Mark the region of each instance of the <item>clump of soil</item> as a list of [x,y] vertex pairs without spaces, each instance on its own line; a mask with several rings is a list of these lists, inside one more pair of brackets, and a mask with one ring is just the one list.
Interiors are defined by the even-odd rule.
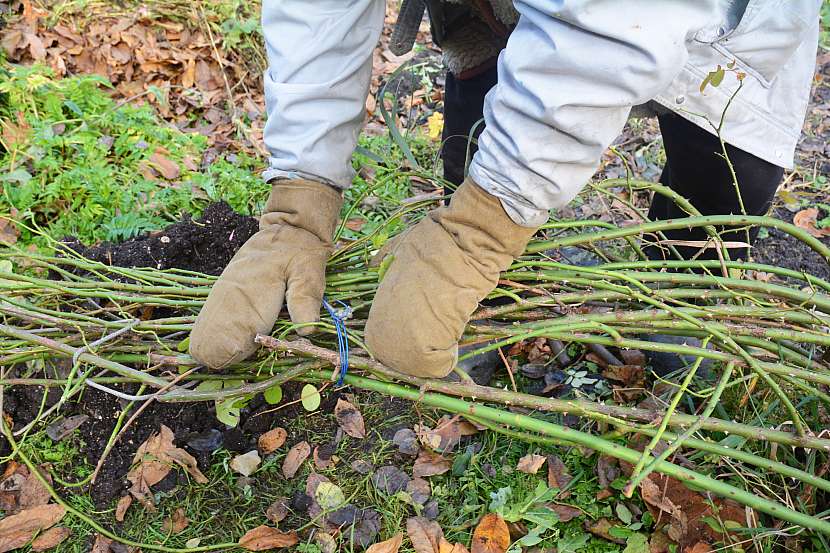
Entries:
[[76,242],[69,242],[69,246],[83,256],[99,262],[122,267],[150,267],[161,270],[175,268],[215,275],[219,275],[235,253],[259,229],[256,219],[236,213],[228,204],[221,202],[207,206],[202,217],[195,221],[188,216],[164,229],[131,239],[119,244],[106,243],[92,247],[86,247]]
[[[811,275],[826,279],[830,278],[830,263],[806,244],[794,237],[780,230],[771,228],[767,237],[758,240],[753,251],[753,256],[756,261],[770,265],[805,272]],[[792,223],[793,215],[785,209],[777,209],[775,213],[776,218]],[[830,240],[824,238],[822,242],[830,247]]]

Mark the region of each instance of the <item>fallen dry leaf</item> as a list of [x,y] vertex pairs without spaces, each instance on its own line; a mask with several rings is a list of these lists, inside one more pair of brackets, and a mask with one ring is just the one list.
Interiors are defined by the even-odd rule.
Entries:
[[413,466],[413,477],[425,477],[439,475],[444,473],[450,470],[451,466],[450,460],[439,454],[424,449],[420,453]]
[[62,440],[89,419],[89,416],[81,414],[63,418],[49,425],[46,429],[46,433],[53,441],[58,442]]
[[413,430],[408,428],[404,428],[398,430],[393,437],[393,444],[398,447],[400,452],[414,457],[418,455],[420,451],[420,447],[418,444],[418,440],[417,436]]
[[284,443],[287,437],[287,431],[283,428],[279,427],[268,431],[260,436],[257,443],[260,451],[265,455],[272,453],[281,447]]
[[299,540],[295,531],[284,533],[275,528],[264,525],[262,525],[247,532],[238,542],[239,547],[252,551],[260,551],[285,547],[289,547],[297,544]]
[[321,553],[336,553],[337,549],[337,542],[331,534],[321,531],[314,532],[314,542],[318,547]]
[[627,540],[610,534],[610,529],[616,525],[613,522],[606,518],[601,518],[594,521],[585,521],[585,529],[597,536],[612,542],[619,544],[625,544]]
[[355,459],[349,466],[356,472],[362,475],[368,474],[374,470],[374,466],[370,463],[362,459]]
[[608,365],[601,374],[605,377],[621,383],[626,387],[642,387],[644,384],[644,367],[640,365]]
[[244,454],[236,456],[229,463],[230,468],[236,472],[246,477],[251,475],[258,468],[261,463],[261,458],[255,449]]
[[376,470],[372,476],[371,480],[376,490],[380,491],[388,495],[393,495],[406,489],[410,481],[408,475],[393,465],[387,465]]
[[490,513],[483,517],[477,526],[473,534],[472,541],[472,553],[505,553],[510,543],[510,535],[508,527],[505,521],[498,514]]
[[659,530],[652,533],[649,542],[649,553],[669,553],[670,549],[677,549],[674,544],[664,531]]
[[536,454],[528,454],[519,459],[516,469],[517,471],[529,474],[536,474],[541,467],[546,462],[546,457]]
[[316,469],[323,470],[332,466],[336,458],[332,453],[334,448],[330,446],[316,446],[313,451],[312,455],[314,463]]
[[732,501],[718,498],[707,498],[703,495],[688,488],[676,479],[661,474],[651,474],[639,484],[641,496],[655,519],[660,521],[660,526],[664,526],[668,535],[684,549],[702,542],[723,541],[723,536],[704,521],[705,517],[716,517],[722,521],[733,521],[742,527],[753,524],[755,515],[752,511]]
[[634,349],[620,349],[619,352],[620,355],[625,364],[630,365],[638,365],[642,366],[646,364],[646,357],[644,353],[640,350]]
[[162,528],[167,533],[171,533],[175,534],[181,532],[189,525],[189,521],[185,514],[184,508],[177,508],[170,517],[166,518],[163,522]]
[[645,382],[645,370],[643,366],[639,365],[608,365],[602,370],[602,375],[606,378],[612,380],[621,384],[621,386],[614,385],[612,390],[617,401],[628,402],[638,399],[643,394]]
[[53,527],[38,535],[31,545],[31,550],[35,552],[41,552],[55,547],[58,545],[71,535],[71,531],[65,527]]
[[459,543],[452,544],[444,538],[442,536],[439,546],[439,553],[469,553],[467,549],[463,544]]
[[816,226],[819,213],[818,209],[814,207],[810,207],[796,213],[793,218],[793,222],[796,226],[805,230],[811,235],[818,238],[822,238],[830,235],[830,228],[822,228],[820,229]]
[[283,463],[282,471],[285,477],[289,479],[294,477],[302,463],[307,459],[311,452],[310,446],[307,441],[302,441],[291,448],[288,453]]
[[174,436],[172,430],[165,425],[161,425],[159,433],[151,435],[137,450],[133,459],[133,468],[129,471],[127,478],[131,483],[130,493],[148,509],[154,510],[153,498],[149,488],[161,481],[169,472],[174,464],[178,464],[194,477],[197,483],[207,484],[208,480],[199,470],[195,459],[189,453],[173,444]]
[[23,146],[27,143],[32,133],[31,125],[27,121],[23,112],[18,111],[16,115],[17,123],[14,123],[9,119],[0,120],[0,127],[2,127],[2,137],[5,144],[10,150],[14,150],[18,145]]
[[344,549],[356,548],[364,549],[373,543],[380,529],[381,523],[379,513],[373,509],[361,509],[347,504],[326,516],[326,522],[332,530],[336,529],[344,539]]
[[554,504],[549,504],[548,507],[555,512],[556,512],[559,518],[560,522],[567,522],[581,515],[582,511],[577,508],[566,505]]
[[407,534],[416,553],[439,553],[441,540],[443,537],[443,531],[435,521],[431,521],[423,517],[418,516],[407,519],[406,525],[407,529]]
[[[560,490],[565,490],[571,481],[571,477],[567,472],[567,470],[564,464],[558,456],[552,455],[547,457],[548,469],[548,486],[552,488],[557,488]],[[564,493],[560,493],[560,497],[567,497],[570,493],[566,492]]]
[[269,521],[275,524],[277,524],[287,517],[288,509],[288,498],[282,497],[274,501],[266,510],[265,514]]
[[440,449],[441,442],[442,440],[441,435],[436,432],[431,428],[425,425],[415,425],[414,430],[419,442],[425,447],[432,450],[436,450]]
[[366,550],[366,553],[397,553],[401,546],[403,535],[401,532],[389,539],[372,545]]
[[123,522],[127,510],[132,503],[133,499],[132,495],[127,495],[120,498],[117,504],[115,514],[115,519],[119,522]]
[[177,163],[166,157],[161,149],[157,149],[148,159],[164,178],[168,180],[175,180],[180,174],[180,169]]
[[65,514],[65,509],[62,505],[50,504],[35,507],[7,517],[0,520],[0,553],[4,553],[16,549],[25,545],[31,541],[37,533],[51,527],[61,520]]
[[409,481],[406,487],[406,491],[410,496],[414,503],[420,505],[424,505],[429,499],[431,495],[431,487],[428,481],[424,479],[416,477]]
[[[47,504],[51,500],[51,495],[49,491],[34,473],[30,473],[21,486],[19,500],[19,508],[23,510],[38,506]],[[38,468],[45,480],[51,484],[52,479],[49,473]]]
[[16,225],[7,219],[3,218],[0,218],[0,243],[8,246],[16,244],[21,232],[17,229]]
[[334,410],[335,416],[338,423],[345,433],[355,438],[365,438],[366,435],[364,421],[361,413],[354,405],[342,399],[339,398]]
[[345,226],[349,229],[356,232],[361,230],[366,223],[366,220],[361,218],[353,218],[346,221]]
[[100,534],[96,534],[96,538],[90,550],[90,553],[109,553],[113,540],[104,536]]
[[616,459],[605,455],[600,455],[595,468],[596,473],[598,478],[598,482],[601,488],[607,489],[614,480],[618,477],[620,472],[618,467],[618,463]]
[[313,472],[308,475],[306,485],[305,491],[306,495],[313,499],[316,495],[317,489],[321,483],[332,483],[327,477],[317,473]]
[[663,492],[655,481],[650,478],[646,478],[640,482],[639,487],[642,499],[649,505],[655,507],[661,511],[672,515],[678,511],[677,507]]
[[694,546],[688,547],[684,549],[684,553],[711,553],[714,551],[710,545],[704,542],[697,542]]
[[444,452],[451,451],[459,443],[461,438],[466,436],[470,436],[478,433],[479,431],[474,425],[467,421],[462,419],[460,415],[455,415],[452,417],[445,415],[438,420],[435,429],[430,431],[425,427],[423,427],[423,432],[428,433],[430,441],[434,441],[433,435],[439,438],[437,445],[431,444],[428,446],[439,451]]

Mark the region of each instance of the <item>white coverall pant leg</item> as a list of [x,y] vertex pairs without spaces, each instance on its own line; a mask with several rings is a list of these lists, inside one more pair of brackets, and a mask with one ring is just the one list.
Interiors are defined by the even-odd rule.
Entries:
[[267,119],[264,131],[264,142],[270,154],[269,167],[264,174],[266,181],[276,177],[315,179],[342,189],[349,186],[354,175],[351,159],[365,114],[365,104],[371,77],[372,53],[382,30],[385,8],[385,0],[264,0],[262,7],[262,24],[269,64],[264,79]]
[[518,0],[514,3],[521,17],[498,61],[498,84],[486,96],[484,111],[486,127],[479,139],[479,149],[470,165],[470,174],[479,186],[498,197],[515,223],[531,227],[542,225],[548,218],[548,210],[566,205],[597,170],[602,153],[622,130],[631,107],[655,97],[682,70],[687,58],[686,42],[691,32],[712,23],[718,15],[716,2],[708,0],[657,2],[646,0],[617,1]]

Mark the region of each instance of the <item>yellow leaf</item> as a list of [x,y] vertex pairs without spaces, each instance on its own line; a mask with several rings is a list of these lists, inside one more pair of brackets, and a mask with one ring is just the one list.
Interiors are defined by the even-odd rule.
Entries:
[[438,139],[441,135],[443,129],[444,123],[444,118],[442,113],[438,112],[434,112],[433,114],[429,116],[427,121],[428,127],[428,134],[431,139]]

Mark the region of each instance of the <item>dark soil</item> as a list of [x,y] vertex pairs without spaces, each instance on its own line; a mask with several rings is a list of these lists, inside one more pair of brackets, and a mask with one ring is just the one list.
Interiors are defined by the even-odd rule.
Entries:
[[207,206],[202,217],[195,221],[188,216],[163,230],[140,236],[118,244],[107,243],[88,248],[76,242],[69,242],[69,246],[85,257],[108,264],[123,267],[150,267],[162,270],[176,268],[218,276],[236,252],[259,228],[255,218],[238,214],[227,203],[221,202]]
[[[770,265],[801,271],[825,279],[830,278],[830,263],[806,244],[784,232],[776,229],[769,229],[769,235],[763,239],[759,239],[753,251],[753,256],[756,261]],[[779,208],[774,213],[777,218],[792,223],[793,214],[785,209]],[[823,239],[822,242],[830,247],[830,239]]]
[[[288,427],[290,423],[303,409],[298,403],[276,411],[258,395],[243,411],[239,428],[229,428],[215,418],[212,402],[184,403],[152,403],[121,436],[119,442],[109,454],[90,492],[93,501],[101,508],[110,506],[111,501],[126,494],[129,484],[126,479],[136,449],[163,425],[169,426],[176,438],[176,445],[189,451],[197,460],[203,472],[209,466],[211,453],[220,448],[242,453],[256,448],[256,439],[264,432],[278,426]],[[87,389],[79,401],[69,403],[60,410],[63,416],[88,415],[89,419],[79,428],[80,451],[91,466],[96,466],[114,429],[116,420],[126,403],[108,394],[94,389]],[[44,388],[37,386],[21,386],[7,390],[4,399],[6,411],[14,418],[16,428],[21,427],[35,416],[39,408]],[[176,485],[180,472],[172,471],[169,477],[154,487],[154,491],[166,491]],[[60,396],[59,390],[53,388],[46,405],[54,403]],[[127,393],[137,393],[137,386],[130,385],[125,387],[112,386]],[[287,397],[296,396],[293,384],[284,387]],[[330,394],[326,397],[327,402],[335,402],[337,398]]]

